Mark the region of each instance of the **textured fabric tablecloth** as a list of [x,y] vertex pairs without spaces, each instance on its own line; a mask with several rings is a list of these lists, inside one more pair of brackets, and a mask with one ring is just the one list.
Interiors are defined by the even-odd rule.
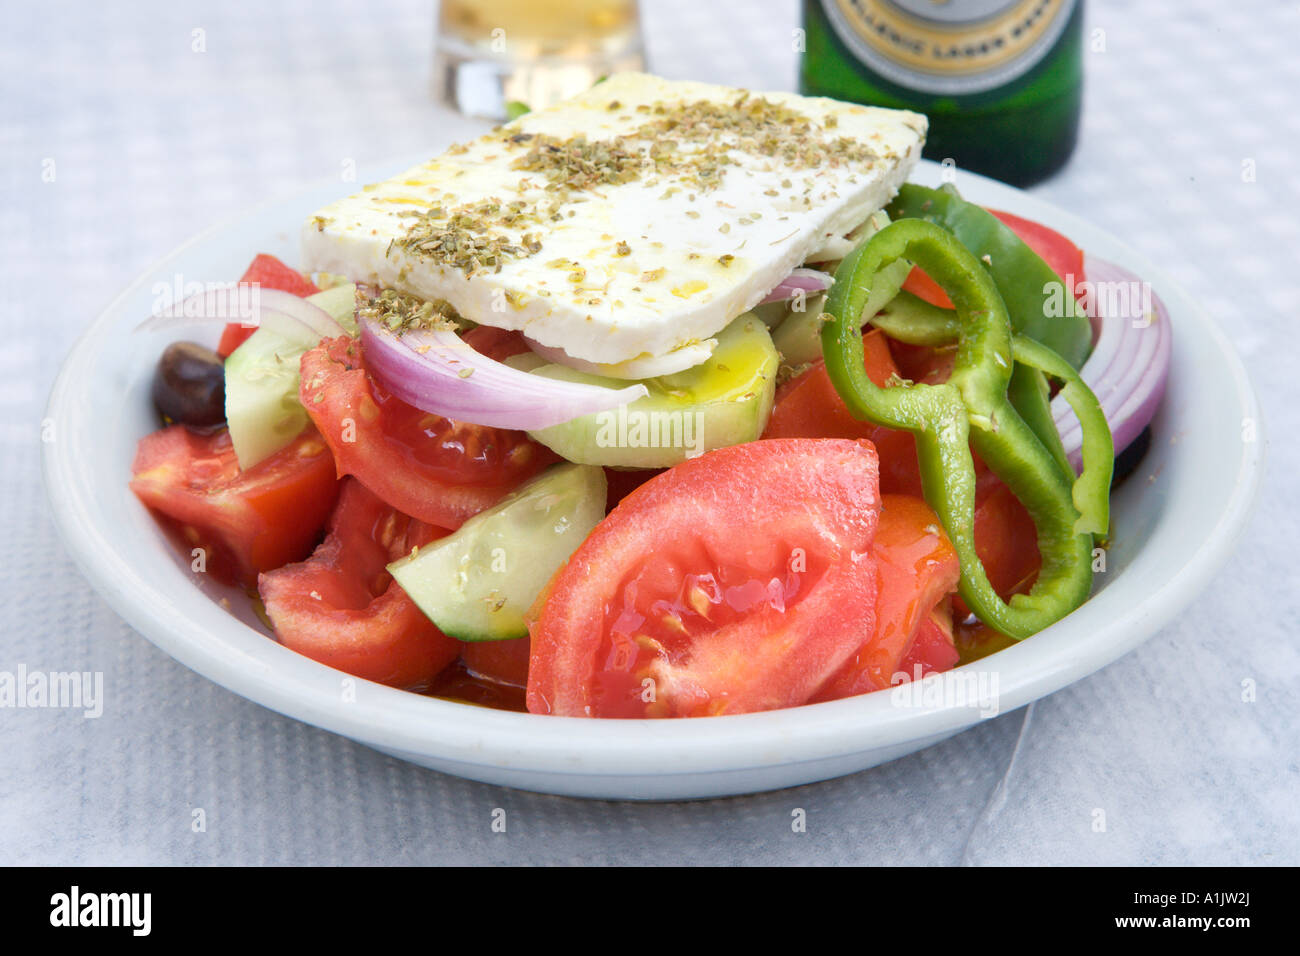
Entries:
[[[0,669],[102,671],[105,713],[93,720],[71,711],[0,709],[0,863],[1160,863],[1300,862],[1300,718],[1297,569],[1296,312],[1300,305],[1300,56],[1300,9],[1280,0],[1089,1],[1086,110],[1080,147],[1067,169],[1035,192],[1121,236],[1204,300],[1243,354],[1265,407],[1270,462],[1259,509],[1235,558],[1197,603],[1138,651],[1074,686],[902,761],[833,782],[747,798],[659,806],[589,802],[507,791],[422,770],[251,704],[188,671],[130,630],[90,591],[55,538],[39,474],[39,427],[50,382],[79,331],[137,273],[196,232],[244,207],[340,172],[418,152],[445,130],[473,127],[435,107],[428,94],[434,4],[415,1],[99,5],[50,2],[9,6],[0,53]],[[717,4],[664,0],[644,4],[652,68],[663,75],[763,88],[794,88],[794,0]],[[791,809],[807,810],[807,832],[791,832]],[[491,830],[495,807],[508,809],[508,833]]]

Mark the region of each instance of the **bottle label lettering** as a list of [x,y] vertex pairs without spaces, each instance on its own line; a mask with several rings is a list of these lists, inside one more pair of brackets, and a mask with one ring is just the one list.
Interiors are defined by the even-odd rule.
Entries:
[[836,35],[860,61],[889,81],[906,88],[934,94],[960,95],[989,91],[1019,78],[1045,57],[1065,29],[1078,0],[820,0]]

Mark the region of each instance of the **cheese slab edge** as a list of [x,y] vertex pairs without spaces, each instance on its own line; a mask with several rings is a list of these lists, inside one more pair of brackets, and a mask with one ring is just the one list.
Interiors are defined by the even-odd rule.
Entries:
[[477,323],[522,331],[536,341],[588,362],[617,363],[698,346],[757,303],[791,271],[819,253],[842,249],[842,237],[891,199],[920,156],[927,120],[919,114],[781,93],[757,92],[623,72],[562,104],[521,117],[465,145],[321,209],[303,225],[304,267],[446,303]]

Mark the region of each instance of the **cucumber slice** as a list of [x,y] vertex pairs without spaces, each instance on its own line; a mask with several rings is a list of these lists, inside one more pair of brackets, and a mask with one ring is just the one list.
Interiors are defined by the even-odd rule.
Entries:
[[564,463],[551,467],[491,508],[470,519],[458,530],[387,566],[397,582],[443,633],[463,641],[505,640],[527,635],[524,615],[553,576],[605,515],[606,479],[601,468]]
[[227,358],[225,365],[225,400],[226,416],[235,452],[241,468],[246,470],[291,443],[307,424],[308,416],[298,400],[299,358],[317,343],[309,336],[290,338],[270,329],[258,329]]
[[350,334],[355,335],[359,332],[355,317],[356,299],[356,286],[352,282],[327,289],[308,297],[308,300],[325,311]]
[[[234,449],[241,468],[246,470],[290,444],[308,423],[308,415],[299,402],[299,362],[303,353],[317,345],[320,339],[305,329],[301,335],[289,333],[278,327],[258,329],[227,358],[225,364],[225,400],[226,416]],[[348,284],[313,294],[307,300],[321,307],[346,328],[354,327],[355,285]]]
[[786,365],[797,366],[822,358],[821,336],[822,322],[821,318],[826,297],[824,293],[806,299],[803,311],[788,310],[785,319],[776,326],[772,336],[774,344]]
[[[634,468],[669,467],[710,450],[758,439],[766,425],[772,408],[779,357],[764,322],[747,312],[717,335],[718,344],[709,359],[700,365],[678,373],[642,380],[650,394],[616,410],[591,414],[529,434],[567,460],[584,464]],[[616,388],[626,386],[628,381],[609,379],[553,364],[535,369],[534,374],[562,380]]]
[[534,352],[528,351],[505,358],[503,364],[521,371],[532,372],[539,368],[550,364],[546,359]]
[[786,317],[790,311],[790,303],[786,301],[777,301],[757,305],[750,310],[753,314],[757,316],[771,329],[775,329]]

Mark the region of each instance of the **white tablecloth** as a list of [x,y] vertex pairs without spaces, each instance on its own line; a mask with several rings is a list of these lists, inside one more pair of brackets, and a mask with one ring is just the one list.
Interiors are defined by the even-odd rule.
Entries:
[[[1300,306],[1300,60],[1297,4],[1275,0],[1091,0],[1086,111],[1080,147],[1066,170],[1036,192],[1122,236],[1203,299],[1243,353],[1265,406],[1270,466],[1259,510],[1236,557],[1200,600],[1138,651],[1074,686],[911,757],[842,780],[753,797],[659,806],[587,802],[502,790],[425,771],[258,707],[185,670],[129,629],[89,590],[54,537],[38,469],[39,426],[50,381],[78,333],[121,287],[176,244],[238,209],[345,170],[416,152],[457,120],[436,108],[427,95],[433,18],[431,1],[99,4],[50,1],[9,6],[0,47],[0,195],[0,669],[103,671],[105,711],[97,721],[69,711],[0,709],[0,863],[899,863],[1228,863],[1300,861],[1300,734],[1297,570],[1297,310]],[[794,0],[720,4],[657,0],[644,9],[653,68],[664,75],[763,88],[794,86]],[[493,834],[491,812],[508,809],[509,833]],[[793,807],[807,810],[807,833],[791,832]],[[1244,679],[1258,688],[1253,703],[1241,699]],[[194,810],[203,809],[207,829],[194,833]]]

